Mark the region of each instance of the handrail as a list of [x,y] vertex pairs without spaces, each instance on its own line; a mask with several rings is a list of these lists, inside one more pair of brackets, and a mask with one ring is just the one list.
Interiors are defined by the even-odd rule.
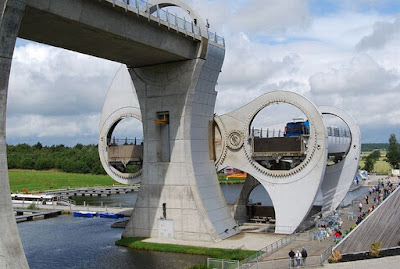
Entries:
[[296,235],[288,235],[278,240],[256,252],[256,253],[240,261],[240,265],[242,265],[251,261],[257,259],[257,261],[267,256],[288,245],[292,242],[296,240]]
[[[113,4],[114,7],[119,2],[126,12],[130,11],[128,7],[133,8],[132,12],[139,16],[139,15],[144,16],[140,11],[145,9],[147,12],[146,17],[150,22],[150,18],[154,17],[158,19],[156,20],[159,24],[162,22],[170,29],[171,25],[176,26],[176,31],[179,31],[187,35],[188,32],[193,34],[193,39],[201,40],[201,32],[200,27],[196,25],[193,21],[187,21],[184,17],[183,19],[177,16],[177,14],[172,14],[166,10],[160,9],[157,5],[157,11],[153,15],[149,12],[151,5],[149,2],[142,0],[106,0]],[[208,30],[207,37],[209,40],[225,47],[225,39],[214,32]]]

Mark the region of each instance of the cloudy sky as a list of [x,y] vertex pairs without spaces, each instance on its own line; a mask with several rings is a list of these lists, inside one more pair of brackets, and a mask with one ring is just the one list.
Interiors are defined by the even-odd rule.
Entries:
[[[390,134],[395,133],[400,138],[400,1],[395,0],[196,0],[185,0],[188,4],[195,8],[204,19],[208,19],[212,30],[226,38],[226,57],[217,87],[218,95],[216,106],[216,114],[223,114],[249,102],[263,93],[274,90],[290,90],[304,95],[317,105],[333,105],[348,111],[356,120],[361,129],[363,143],[378,142],[387,142]],[[107,90],[120,64],[24,40],[19,39],[15,49],[10,80],[7,119],[7,140],[9,144],[41,142],[46,145],[59,144],[69,145],[97,143],[99,119]]]

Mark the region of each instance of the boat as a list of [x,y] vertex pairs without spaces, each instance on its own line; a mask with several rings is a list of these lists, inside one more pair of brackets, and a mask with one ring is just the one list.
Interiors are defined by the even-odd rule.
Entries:
[[57,196],[39,193],[35,194],[11,194],[12,203],[15,204],[44,204],[42,205],[49,204],[53,204],[53,202],[57,202],[59,199]]
[[70,205],[75,206],[75,202],[72,200],[61,197],[56,195],[39,193],[31,194],[22,193],[22,194],[16,193],[18,194],[11,194],[11,199],[13,204],[31,204],[40,205],[38,204],[45,205],[63,205],[68,206]]
[[90,218],[97,217],[98,215],[98,213],[93,211],[74,211],[73,214],[74,217],[83,217]]
[[124,214],[120,213],[112,213],[106,212],[104,213],[100,213],[100,218],[114,218],[112,219],[124,218]]

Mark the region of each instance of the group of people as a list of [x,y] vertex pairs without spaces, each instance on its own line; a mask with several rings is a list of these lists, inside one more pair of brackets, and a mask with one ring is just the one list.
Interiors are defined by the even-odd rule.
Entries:
[[[356,221],[357,226],[369,213],[370,213],[374,210],[377,205],[378,205],[390,195],[396,188],[396,187],[389,179],[387,182],[385,187],[384,179],[380,179],[377,185],[369,188],[369,194],[367,193],[364,198],[365,200],[365,204],[369,206],[367,206],[368,210],[364,211],[363,210],[363,205],[361,201],[358,206],[360,214],[359,215]],[[369,204],[369,200],[370,196],[372,199],[371,207],[369,207],[370,203]]]
[[308,255],[308,254],[305,248],[303,247],[301,251],[298,251],[294,252],[292,248],[288,254],[290,259],[289,268],[293,268],[295,265],[295,259],[296,261],[296,266],[298,267],[302,266],[306,266],[306,259]]

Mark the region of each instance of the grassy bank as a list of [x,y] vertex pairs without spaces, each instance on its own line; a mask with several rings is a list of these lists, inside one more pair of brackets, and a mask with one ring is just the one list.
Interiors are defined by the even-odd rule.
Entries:
[[[116,245],[123,246],[135,249],[168,252],[181,253],[195,255],[204,255],[208,257],[219,259],[234,260],[241,260],[255,253],[255,251],[244,250],[238,249],[225,249],[211,248],[188,246],[167,244],[151,243],[141,241],[145,238],[124,238],[119,240],[115,243]],[[203,265],[197,265],[191,268],[207,268]]]
[[223,173],[218,173],[217,176],[218,176],[218,180],[220,184],[241,184],[245,182],[245,179],[241,178],[232,178],[226,179],[226,175]]
[[53,171],[18,170],[9,170],[9,175],[11,192],[22,192],[24,188],[29,192],[40,192],[46,190],[57,189],[64,188],[68,186],[71,188],[100,186],[112,186],[115,181],[108,176],[102,175],[80,174],[68,173]]

